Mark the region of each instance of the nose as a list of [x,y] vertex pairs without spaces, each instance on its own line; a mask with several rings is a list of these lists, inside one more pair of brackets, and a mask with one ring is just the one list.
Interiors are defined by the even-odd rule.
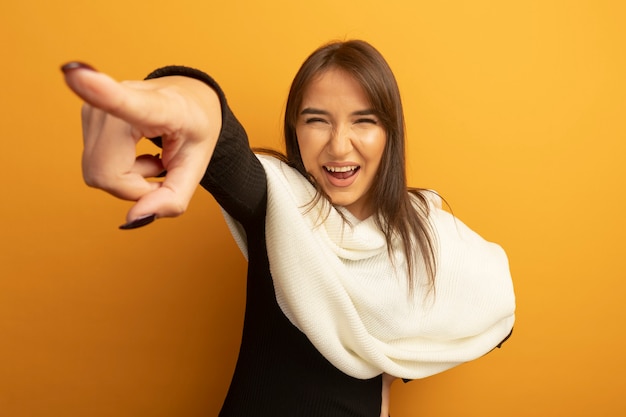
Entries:
[[339,126],[333,130],[327,146],[328,153],[335,158],[340,158],[350,153],[353,147],[352,141],[351,128],[344,126]]

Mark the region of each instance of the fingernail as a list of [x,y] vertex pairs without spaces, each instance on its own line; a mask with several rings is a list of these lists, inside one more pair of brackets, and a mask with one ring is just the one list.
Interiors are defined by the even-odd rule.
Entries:
[[62,66],[61,67],[62,72],[66,74],[73,70],[80,69],[84,69],[92,71],[96,71],[96,69],[90,65],[83,62],[76,61],[72,61],[67,63]]
[[119,226],[119,229],[126,230],[138,228],[149,224],[153,222],[156,218],[156,214],[152,214],[144,216],[143,216]]

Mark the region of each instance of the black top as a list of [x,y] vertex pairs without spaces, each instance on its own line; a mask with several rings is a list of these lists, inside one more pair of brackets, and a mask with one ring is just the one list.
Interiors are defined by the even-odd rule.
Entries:
[[[222,127],[215,151],[201,183],[227,212],[242,224],[247,234],[248,262],[246,308],[240,353],[228,393],[219,417],[376,417],[380,416],[382,381],[381,376],[367,380],[353,378],[338,370],[321,355],[302,332],[289,322],[277,303],[268,261],[265,236],[265,222],[267,189],[263,167],[250,149],[246,133],[228,106],[224,93],[214,80],[202,72],[185,67],[166,67],[153,72],[148,78],[178,75],[193,77],[206,83],[218,93],[222,109]],[[229,280],[235,277],[222,277]]]

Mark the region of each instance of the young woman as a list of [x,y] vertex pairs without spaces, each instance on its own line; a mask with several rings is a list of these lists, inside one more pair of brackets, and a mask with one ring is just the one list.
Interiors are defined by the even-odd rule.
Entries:
[[[183,213],[198,183],[211,192],[225,212],[230,229],[248,259],[247,303],[240,355],[220,416],[338,416],[371,417],[388,415],[390,385],[394,378],[419,379],[484,355],[508,337],[513,327],[515,302],[506,256],[499,246],[485,241],[440,207],[440,199],[431,191],[407,188],[405,172],[404,121],[399,92],[391,70],[379,52],[363,40],[327,44],[311,54],[297,73],[289,94],[285,117],[285,156],[270,152],[256,156],[249,146],[245,132],[232,113],[218,84],[205,73],[185,67],[165,67],[154,72],[144,81],[120,83],[76,61],[62,67],[69,87],[85,101],[83,112],[84,151],[82,164],[86,183],[135,202],[122,229],[142,226],[158,218]],[[163,148],[162,156],[135,156],[135,143],[147,136]],[[145,180],[167,171],[162,184]]]

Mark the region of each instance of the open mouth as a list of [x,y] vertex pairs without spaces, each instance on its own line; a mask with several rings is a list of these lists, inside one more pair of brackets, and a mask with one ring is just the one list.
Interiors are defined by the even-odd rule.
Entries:
[[324,166],[324,168],[328,174],[335,178],[340,179],[346,179],[351,177],[357,173],[360,168],[359,166],[343,166],[339,167],[335,166]]

